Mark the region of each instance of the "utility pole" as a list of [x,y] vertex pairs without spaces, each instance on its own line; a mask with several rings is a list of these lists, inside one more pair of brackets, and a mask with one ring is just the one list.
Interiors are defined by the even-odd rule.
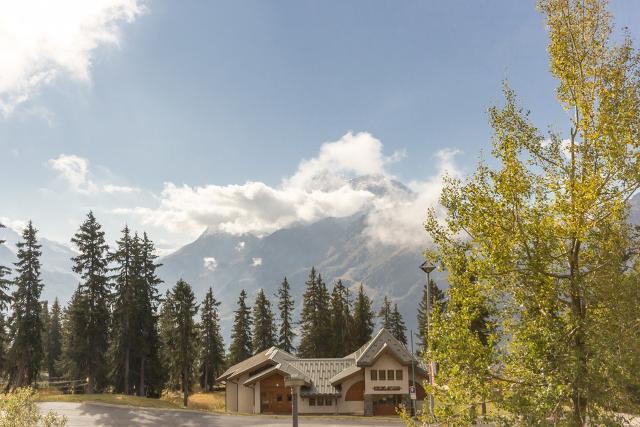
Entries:
[[416,390],[415,385],[416,387],[415,372],[415,356],[413,342],[413,336],[414,334],[412,330],[410,330],[411,353],[412,369],[412,385],[410,388],[410,396],[412,404],[412,416],[416,416]]

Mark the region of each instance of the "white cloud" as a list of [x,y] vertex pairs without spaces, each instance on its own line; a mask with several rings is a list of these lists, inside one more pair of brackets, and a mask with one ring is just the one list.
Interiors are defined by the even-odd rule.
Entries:
[[120,38],[119,26],[124,22],[131,22],[142,13],[144,8],[138,0],[60,0],[53,1],[39,0],[23,0],[17,1],[5,0],[0,2],[0,91],[0,111],[5,117],[9,115],[21,104],[37,93],[41,87],[50,83],[62,76],[85,83],[90,82],[90,74],[94,51],[98,46],[107,44],[118,45]]
[[206,257],[204,258],[203,259],[203,264],[204,268],[212,272],[216,270],[218,266],[218,263],[215,257]]
[[242,251],[244,248],[246,243],[243,241],[242,241],[238,243],[235,248],[238,252]]
[[255,267],[261,266],[263,262],[263,259],[259,257],[256,257],[252,258],[252,266]]
[[61,178],[67,181],[71,189],[80,193],[91,193],[97,191],[98,189],[97,185],[89,178],[89,162],[87,159],[74,155],[61,154],[57,158],[48,160],[49,167],[58,172]]
[[424,247],[429,243],[423,225],[428,207],[437,207],[444,174],[458,175],[453,159],[457,152],[449,150],[439,152],[433,165],[435,174],[425,181],[415,181],[406,185],[400,184],[388,170],[389,163],[400,160],[405,154],[401,152],[385,157],[382,143],[370,134],[364,133],[348,133],[337,141],[322,144],[317,156],[300,162],[294,175],[283,179],[280,185],[272,187],[260,182],[250,181],[241,185],[220,185],[192,186],[166,183],[159,197],[159,203],[156,207],[117,208],[116,213],[136,216],[144,223],[184,235],[197,236],[204,228],[239,235],[246,233],[261,236],[296,223],[311,223],[327,217],[343,217],[367,210],[366,232],[372,242],[394,245]]
[[115,194],[119,193],[124,194],[128,194],[140,192],[140,189],[136,187],[124,186],[114,185],[108,184],[103,186],[103,191],[109,194]]

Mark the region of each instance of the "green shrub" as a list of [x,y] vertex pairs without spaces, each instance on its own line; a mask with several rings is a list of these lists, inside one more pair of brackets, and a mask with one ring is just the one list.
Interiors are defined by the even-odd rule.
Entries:
[[35,391],[31,388],[20,388],[6,394],[0,395],[0,427],[64,427],[67,423],[67,418],[63,416],[61,417],[51,411],[45,415],[41,415],[35,400]]

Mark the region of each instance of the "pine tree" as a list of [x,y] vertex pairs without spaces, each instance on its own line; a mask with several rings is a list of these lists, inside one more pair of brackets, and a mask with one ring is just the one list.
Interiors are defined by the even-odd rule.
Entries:
[[[7,266],[0,265],[0,374],[6,369],[6,358],[8,342],[7,329],[7,323],[5,313],[10,304],[11,299],[9,293],[9,287],[13,282],[6,277],[12,272]],[[0,229],[6,227],[0,223]],[[0,245],[4,244],[4,240],[0,240]]]
[[73,325],[73,329],[80,334],[82,342],[74,352],[77,358],[72,361],[80,371],[82,376],[88,378],[87,393],[93,393],[95,389],[102,389],[107,385],[107,358],[109,343],[109,327],[110,319],[109,304],[110,292],[108,280],[108,264],[107,255],[108,247],[105,241],[104,232],[91,211],[72,239],[80,254],[72,259],[74,263],[73,271],[81,276],[82,281],[78,288],[79,297],[76,302],[82,305],[74,308],[82,312],[80,318],[73,317],[86,323]]
[[362,283],[359,287],[354,306],[352,335],[353,339],[353,351],[366,343],[371,339],[374,327],[374,314],[372,310],[372,304],[371,300],[365,292]]
[[277,294],[279,300],[278,307],[280,314],[280,324],[278,336],[278,347],[287,352],[292,353],[295,349],[293,343],[295,336],[292,326],[292,319],[294,307],[294,303],[290,293],[290,286],[285,276]]
[[41,361],[40,371],[44,371],[48,373],[48,358],[49,360],[48,352],[50,344],[49,341],[49,333],[50,315],[48,305],[48,301],[42,301],[41,304],[40,316],[42,328],[41,334],[42,350],[43,351]]
[[87,312],[87,305],[83,295],[78,287],[72,296],[69,303],[64,311],[62,326],[62,355],[57,367],[66,379],[75,380],[82,378],[86,378],[88,361],[85,355],[87,352],[87,340],[85,335],[86,331],[86,325],[88,321]]
[[212,288],[210,287],[203,301],[201,312],[200,335],[201,350],[200,361],[200,385],[205,392],[211,391],[216,379],[223,371],[225,363],[224,356],[224,344],[220,329],[218,309],[219,311],[220,302],[214,297]]
[[396,303],[393,310],[391,314],[391,327],[390,331],[395,338],[406,346],[407,344],[407,338],[406,334],[407,330],[405,323],[400,312],[399,311],[397,303]]
[[378,317],[382,320],[382,327],[386,329],[391,333],[393,329],[392,318],[392,309],[391,302],[388,296],[385,296],[382,304],[378,313]]
[[232,365],[240,362],[253,355],[253,351],[251,329],[252,323],[251,312],[249,308],[246,304],[246,291],[243,289],[240,294],[238,301],[238,307],[235,313],[233,326],[231,336],[232,341],[229,350],[229,364]]
[[[421,300],[418,306],[417,315],[417,319],[418,333],[420,340],[419,344],[421,347],[425,347],[428,339],[427,322],[427,283],[423,287],[423,292]],[[434,281],[430,279],[429,284],[429,292],[431,299],[431,306],[432,314],[435,309],[441,311],[445,309],[445,296],[444,292],[440,290]]]
[[165,367],[170,371],[169,376],[173,381],[177,380],[183,395],[183,404],[186,408],[188,401],[188,397],[191,391],[195,373],[195,367],[197,360],[197,328],[194,318],[198,310],[191,286],[181,279],[176,284],[172,290],[167,293],[167,297],[163,305],[163,324],[166,329],[163,332],[163,351],[167,353],[169,364]]
[[276,332],[275,321],[270,302],[266,297],[264,292],[261,288],[256,296],[253,308],[253,329],[252,344],[254,352],[257,352],[268,349],[276,344]]
[[349,329],[352,322],[350,311],[351,307],[349,290],[343,284],[341,280],[334,284],[331,296],[331,309],[330,322],[332,333],[331,344],[332,348],[330,357],[341,357],[347,354],[351,348],[350,342],[351,340]]
[[321,275],[317,274],[313,266],[306,284],[306,288],[303,298],[303,305],[300,322],[301,330],[301,339],[298,351],[299,356],[308,358],[319,357],[328,357],[332,351],[333,343],[331,339],[326,339],[332,335],[330,320],[330,300],[327,288],[322,280]]
[[16,269],[15,289],[12,300],[11,335],[12,344],[9,353],[9,380],[6,388],[29,386],[36,380],[42,360],[43,355],[41,307],[39,300],[43,286],[40,276],[40,262],[41,250],[36,238],[37,231],[30,220],[22,235],[22,241],[18,242]]
[[125,225],[121,237],[116,243],[116,250],[109,254],[109,262],[114,264],[113,286],[112,343],[113,370],[112,375],[116,391],[129,394],[131,390],[130,385],[133,381],[131,370],[132,354],[140,345],[139,311],[136,287],[140,285],[140,266],[135,264],[139,257],[140,245],[138,237],[134,240],[131,236],[129,228]]
[[139,348],[137,352],[138,380],[138,395],[159,396],[162,390],[163,382],[163,376],[160,358],[160,341],[158,327],[158,308],[160,301],[159,293],[157,287],[162,281],[156,273],[161,264],[156,263],[155,247],[145,231],[139,246],[139,250],[135,251],[138,260],[135,264],[141,266],[137,275],[136,297],[138,312],[138,325],[140,332]]
[[58,299],[56,297],[52,306],[49,318],[48,331],[47,365],[47,369],[50,380],[60,376],[59,369],[57,368],[62,352],[62,327],[61,323],[62,317],[61,308]]

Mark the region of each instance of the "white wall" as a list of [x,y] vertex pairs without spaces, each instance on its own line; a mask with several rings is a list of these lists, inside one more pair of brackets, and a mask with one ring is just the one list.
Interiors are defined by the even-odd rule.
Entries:
[[309,397],[301,397],[299,401],[299,413],[309,413],[328,414],[332,414],[336,413],[337,409],[336,403],[336,399],[334,398],[331,399],[331,406],[322,405],[324,406],[309,406]]
[[[382,354],[371,367],[365,367],[365,394],[408,394],[409,380],[409,371],[407,366],[404,366],[394,358],[387,354]],[[383,380],[371,381],[370,370],[394,370],[394,380]],[[392,391],[382,390],[374,390],[374,386],[399,386],[401,389]],[[395,370],[403,370],[403,376],[402,380],[395,380]]]
[[231,381],[227,381],[225,389],[226,407],[226,411],[231,412],[237,412],[237,399],[236,394],[237,384]]

